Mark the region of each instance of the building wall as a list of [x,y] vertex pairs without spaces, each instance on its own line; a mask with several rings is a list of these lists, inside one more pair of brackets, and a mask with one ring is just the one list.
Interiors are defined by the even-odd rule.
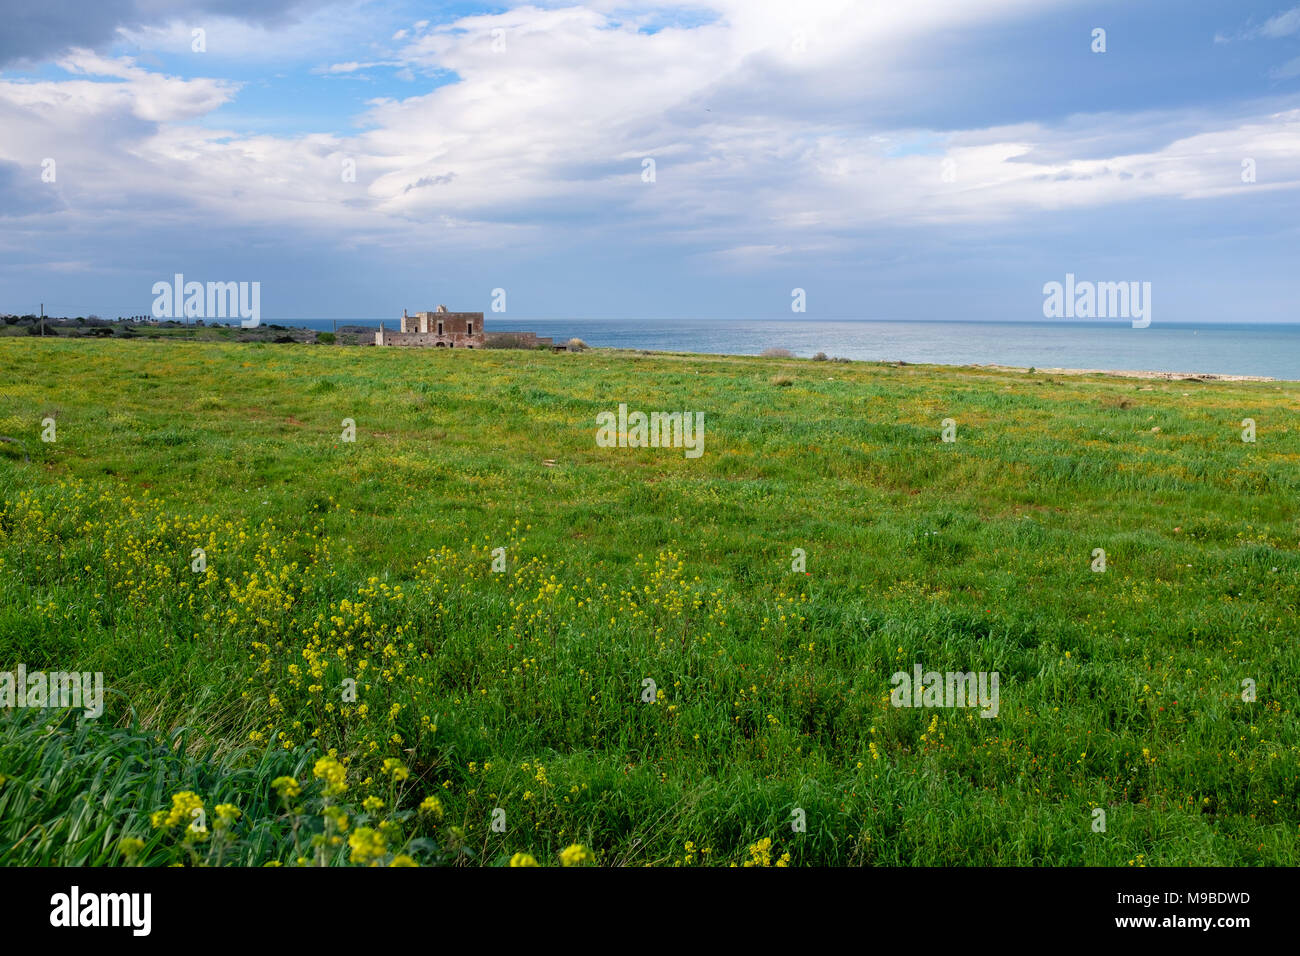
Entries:
[[384,330],[375,332],[375,345],[382,345],[420,347],[483,348],[485,343],[485,336],[477,332],[473,336],[461,333],[440,336],[435,333],[408,332],[406,333]]
[[484,327],[484,318],[481,312],[422,312],[402,317],[401,328],[402,333],[437,334],[438,322],[443,322],[443,335],[468,334],[468,328],[472,324],[474,335],[481,335]]
[[[375,343],[378,347],[383,345],[417,347],[482,348],[487,340],[483,331],[484,317],[482,312],[422,312],[412,315],[403,314],[400,324],[401,331],[380,330],[375,333]],[[438,334],[438,322],[442,322],[443,332]],[[467,331],[472,327],[474,333]]]
[[489,341],[495,339],[504,340],[510,344],[525,348],[535,348],[541,346],[553,347],[553,340],[549,337],[539,337],[535,332],[494,332],[486,334],[485,338]]

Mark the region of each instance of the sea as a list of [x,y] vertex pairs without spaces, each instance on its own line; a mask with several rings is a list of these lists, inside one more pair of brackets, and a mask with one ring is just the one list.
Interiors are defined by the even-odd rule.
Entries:
[[[613,319],[509,319],[486,316],[487,331],[530,331],[562,341],[577,337],[593,347],[756,356],[767,349],[783,348],[802,358],[821,352],[832,358],[954,365],[998,364],[1019,367],[1155,371],[1260,376],[1291,380],[1300,380],[1300,324],[1205,323],[1201,324],[1152,323],[1147,328],[1134,328],[1129,321],[972,322],[853,320],[820,321],[797,317],[787,320],[713,320],[696,318],[641,320]],[[381,319],[263,319],[263,323],[308,327],[322,332],[347,325],[377,328]],[[392,318],[381,320],[390,328],[397,324]]]

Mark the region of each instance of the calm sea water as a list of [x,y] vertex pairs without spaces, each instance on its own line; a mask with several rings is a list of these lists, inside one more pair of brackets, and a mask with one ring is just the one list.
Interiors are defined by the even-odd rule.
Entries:
[[[511,320],[486,316],[488,331],[531,331],[563,341],[576,336],[591,346],[724,354],[755,355],[768,348],[785,348],[805,358],[819,352],[850,359],[959,365],[998,364],[1021,366],[1261,375],[1284,379],[1300,379],[1300,325],[1200,324],[1154,324],[1144,329],[1134,329],[1129,322],[1090,322],[1074,320],[1034,323],[910,322],[895,321],[725,320],[672,319],[651,321],[575,319]],[[347,324],[378,327],[378,319],[318,320],[263,320],[324,330]]]

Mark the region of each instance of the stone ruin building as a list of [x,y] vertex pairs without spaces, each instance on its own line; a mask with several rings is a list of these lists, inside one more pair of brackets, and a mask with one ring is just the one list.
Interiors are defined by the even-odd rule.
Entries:
[[451,348],[484,348],[491,338],[500,337],[509,341],[511,347],[537,347],[544,346],[561,350],[563,346],[554,346],[551,338],[542,338],[531,332],[487,333],[484,329],[484,312],[449,312],[445,305],[439,304],[434,312],[419,312],[410,316],[404,308],[399,331],[384,330],[382,323],[375,333],[374,344],[378,346],[397,346]]
[[444,305],[438,305],[435,312],[424,311],[409,316],[404,308],[399,331],[395,332],[385,330],[382,325],[375,335],[375,345],[392,345],[455,348],[482,348],[486,341],[483,329],[485,315],[481,312],[449,312]]

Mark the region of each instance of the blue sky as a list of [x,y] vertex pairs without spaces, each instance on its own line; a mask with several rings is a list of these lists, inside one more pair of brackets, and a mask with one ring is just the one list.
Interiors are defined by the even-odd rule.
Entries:
[[[0,19],[0,311],[111,315],[149,312],[152,284],[179,272],[196,281],[260,281],[265,318],[387,317],[435,306],[489,311],[493,289],[505,288],[508,318],[790,317],[791,289],[806,289],[808,318],[1041,319],[1042,286],[1071,272],[1086,280],[1152,282],[1154,321],[1299,321],[1300,7],[1291,2],[1070,2],[1066,0],[913,0],[897,5],[828,0],[486,4],[307,0],[53,0],[37,5],[4,0]],[[1105,29],[1105,52],[1092,51],[1094,29]]]

